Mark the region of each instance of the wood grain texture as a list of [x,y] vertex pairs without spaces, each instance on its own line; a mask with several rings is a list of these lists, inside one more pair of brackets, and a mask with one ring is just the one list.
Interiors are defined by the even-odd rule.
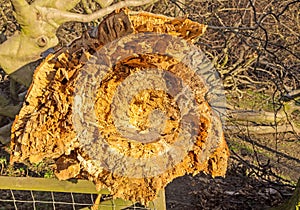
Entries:
[[[143,12],[137,13],[126,10],[108,16],[99,27],[98,40],[85,36],[53,55],[48,56],[35,71],[33,82],[27,95],[24,105],[14,123],[12,130],[12,149],[11,162],[20,162],[28,160],[33,163],[39,162],[46,158],[56,159],[56,173],[60,179],[78,178],[94,180],[98,190],[105,188],[109,189],[113,196],[128,200],[146,203],[155,199],[160,191],[175,178],[189,173],[196,174],[202,171],[217,176],[225,175],[229,152],[222,131],[220,120],[213,112],[205,98],[211,78],[200,78],[184,64],[168,55],[178,51],[183,55],[188,54],[188,50],[183,50],[204,33],[206,26],[183,18],[172,18]],[[75,133],[84,133],[92,126],[83,126],[75,130],[74,123],[79,124],[71,117],[75,114],[74,95],[86,96],[90,93],[86,84],[91,84],[100,77],[98,71],[101,67],[108,70],[99,87],[93,94],[98,98],[94,101],[89,102],[90,97],[82,98],[87,106],[79,115],[83,117],[88,117],[91,110],[95,109],[98,124],[101,135],[107,137],[105,142],[119,154],[141,159],[155,156],[165,149],[171,148],[173,144],[177,142],[177,137],[182,129],[180,123],[184,118],[179,116],[180,112],[179,107],[190,107],[189,103],[180,94],[176,93],[181,91],[181,81],[188,83],[193,91],[195,99],[194,104],[199,109],[200,117],[192,114],[188,115],[189,123],[185,128],[189,130],[197,130],[196,139],[189,151],[182,157],[181,161],[174,161],[177,157],[162,158],[160,162],[150,163],[144,167],[151,171],[155,165],[167,164],[171,166],[161,173],[150,177],[133,177],[123,176],[102,166],[93,157],[101,156],[106,150],[99,150],[103,145],[101,141],[85,142]],[[113,96],[121,83],[127,79],[143,73],[145,69],[151,68],[162,69],[163,73],[153,74],[147,80],[156,83],[155,78],[160,75],[164,84],[165,91],[147,90],[138,95],[128,104],[129,112],[125,110],[125,105],[120,107],[125,111],[119,115],[131,120],[130,123],[144,132],[153,124],[157,124],[160,115],[156,113],[151,121],[151,112],[157,108],[167,115],[166,128],[154,132],[163,134],[153,142],[141,142],[121,137],[111,120],[113,116],[110,111]],[[194,54],[190,62],[201,62],[198,70],[204,75],[209,74],[211,67],[207,59],[200,55]],[[124,165],[119,164],[121,160],[114,156],[110,156],[105,159],[123,171]],[[139,82],[137,77],[130,86],[138,89],[143,87],[143,83]],[[130,53],[137,49],[144,53],[140,55]],[[134,161],[129,169],[133,171],[136,169]],[[175,75],[179,79],[173,79],[167,75]],[[135,34],[141,34],[137,42]],[[124,89],[125,96],[131,92]],[[150,35],[149,32],[154,32],[158,35]],[[177,155],[181,154],[179,147]],[[126,127],[126,123],[119,124]],[[152,53],[147,53],[150,48]],[[179,98],[177,103],[175,98]]]

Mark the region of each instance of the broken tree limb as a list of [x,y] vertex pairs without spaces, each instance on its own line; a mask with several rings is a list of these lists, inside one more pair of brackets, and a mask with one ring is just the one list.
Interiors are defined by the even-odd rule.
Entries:
[[[298,135],[300,135],[300,129],[293,125],[288,124],[284,125],[271,126],[263,125],[265,126],[259,125],[246,125],[242,127],[244,128],[238,127],[239,130],[248,131],[251,133],[255,134],[259,134],[264,135],[264,134],[281,133],[286,133],[290,132],[295,133]],[[236,126],[227,126],[227,129],[234,130],[238,129],[237,128]]]
[[[273,133],[277,132],[280,133],[289,132],[293,132],[300,135],[299,112],[300,107],[297,101],[299,97],[299,91],[295,90],[290,93],[282,98],[282,105],[280,109],[275,112],[260,111],[246,110],[232,110],[228,112],[229,121],[234,121],[243,122],[247,126],[247,130],[258,134],[269,133]],[[250,122],[251,124],[247,124]]]
[[[43,35],[36,37],[31,37],[26,35],[22,33],[18,33],[0,45],[0,60],[1,58],[0,64],[1,66],[7,74],[11,74],[23,66],[29,63],[37,60],[41,58],[41,53],[49,48],[58,44],[58,40],[56,36],[50,36],[56,31],[52,31],[47,36]],[[44,42],[43,46],[38,44],[39,41]]]
[[[228,112],[228,117],[229,115],[228,121],[235,121],[239,122],[245,126],[245,130],[249,131],[256,134],[276,133],[283,133],[292,132],[298,135],[300,134],[299,116],[293,116],[295,114],[297,115],[298,109],[299,111],[299,106],[293,101],[287,101],[289,102],[284,102],[283,106],[277,113],[271,112],[261,111],[239,110],[232,110]],[[229,129],[235,130],[235,126],[230,126]]]
[[286,114],[282,112],[278,113],[275,116],[275,113],[271,112],[260,111],[236,110],[237,111],[232,111],[229,113],[230,119],[234,120],[235,121],[244,121],[253,122],[259,124],[267,124],[265,125],[273,124],[276,122],[275,121],[279,123],[280,122],[286,122],[287,118],[286,119]]
[[[17,33],[0,45],[0,65],[7,74],[11,74],[30,62],[33,62],[41,58],[41,54],[48,49],[58,45],[58,39],[56,35],[56,32],[60,25],[66,22],[72,21],[89,22],[93,20],[98,19],[116,10],[126,6],[138,6],[152,2],[156,2],[153,0],[146,0],[140,1],[126,0],[107,7],[88,15],[67,12],[80,2],[80,0],[71,0],[67,1],[55,0],[44,1],[38,0],[29,5],[25,0],[11,0],[15,10],[16,18],[21,27],[21,31]],[[15,78],[23,84],[28,85],[28,80]],[[98,2],[104,6],[111,4],[108,2],[103,4],[103,0]],[[26,71],[22,73],[32,75],[30,71]]]
[[[128,200],[146,203],[154,199],[162,188],[176,177],[189,173],[196,174],[201,171],[217,176],[225,175],[229,153],[224,137],[220,120],[212,110],[205,98],[209,90],[208,85],[215,74],[209,61],[198,51],[193,47],[192,42],[205,31],[206,26],[183,18],[174,18],[142,12],[138,13],[123,10],[118,13],[111,14],[100,24],[98,40],[93,40],[85,36],[53,55],[49,55],[35,71],[34,78],[23,107],[15,121],[12,130],[12,162],[21,162],[27,160],[35,164],[46,158],[56,159],[56,172],[61,180],[74,176],[88,178],[96,183],[97,189],[108,188],[113,196]],[[118,100],[113,97],[119,91],[126,91],[117,94],[126,101]],[[192,62],[198,62],[197,70],[191,70]],[[85,139],[84,134],[92,134],[96,139]],[[208,77],[198,77],[194,72],[200,72]],[[100,71],[103,67],[105,71],[104,79]],[[96,123],[89,114],[96,115]],[[94,99],[88,94],[96,94]],[[95,132],[89,132],[96,126]],[[187,83],[190,88],[182,86]],[[91,119],[80,119],[84,116]],[[192,89],[192,93],[185,91]],[[189,100],[188,96],[195,97]],[[122,84],[127,86],[123,89]],[[101,86],[90,86],[94,84]]]

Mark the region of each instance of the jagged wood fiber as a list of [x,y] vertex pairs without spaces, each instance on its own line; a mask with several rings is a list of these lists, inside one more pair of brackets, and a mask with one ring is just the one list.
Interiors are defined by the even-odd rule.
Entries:
[[[49,55],[35,71],[33,81],[29,90],[24,104],[12,127],[12,149],[11,162],[20,162],[28,160],[32,163],[37,163],[48,158],[56,160],[55,173],[59,179],[64,180],[74,177],[93,180],[96,184],[97,189],[108,188],[113,196],[129,200],[145,203],[155,198],[160,190],[175,178],[188,173],[196,174],[202,171],[217,176],[225,176],[228,156],[228,149],[219,124],[219,120],[212,112],[203,95],[206,88],[204,84],[193,84],[202,86],[203,91],[196,96],[201,108],[201,118],[197,120],[200,132],[193,148],[181,162],[157,176],[149,178],[133,178],[123,177],[101,168],[97,168],[95,163],[80,144],[75,132],[72,119],[75,83],[81,80],[82,68],[91,57],[104,45],[120,37],[135,33],[148,32],[164,33],[179,37],[192,42],[205,31],[205,25],[193,22],[185,18],[174,18],[142,12],[133,12],[126,10],[122,10],[107,17],[99,26],[97,39],[91,38],[86,34],[81,38],[73,42],[70,46],[60,50],[55,55]],[[99,124],[106,128],[103,135],[107,135],[112,147],[121,148],[120,152],[137,157],[141,157],[146,154],[158,153],[163,147],[159,140],[153,143],[145,144],[130,141],[111,135],[116,133],[112,124],[110,114],[104,107],[109,107],[110,100],[103,98],[105,92],[108,98],[113,94],[119,84],[130,74],[146,68],[158,68],[170,71],[183,79],[189,79],[192,75],[188,75],[186,67],[175,59],[162,55],[150,54],[130,57],[117,63],[113,71],[108,74],[99,90],[95,105]],[[129,112],[135,126],[143,129],[148,127],[147,116],[154,107],[164,110],[174,120],[168,120],[166,128],[164,141],[171,144],[176,140],[176,127],[178,127],[178,108],[172,106],[172,99],[163,92],[147,90],[140,94],[147,95],[146,99],[136,96],[131,103]],[[142,108],[143,112],[139,114],[137,110]]]

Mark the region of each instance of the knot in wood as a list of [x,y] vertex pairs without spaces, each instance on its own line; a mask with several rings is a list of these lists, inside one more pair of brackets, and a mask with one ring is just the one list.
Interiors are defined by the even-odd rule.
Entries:
[[49,42],[49,40],[47,36],[43,35],[39,37],[36,39],[36,41],[37,45],[42,48],[43,47],[45,47]]

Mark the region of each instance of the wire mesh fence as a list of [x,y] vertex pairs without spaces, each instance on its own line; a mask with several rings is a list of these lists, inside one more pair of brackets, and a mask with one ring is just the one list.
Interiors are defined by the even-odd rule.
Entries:
[[92,206],[95,202],[97,195],[93,194],[88,194],[66,193],[48,192],[26,191],[4,190],[0,190],[0,209],[79,209]]
[[86,180],[77,180],[76,183],[68,181],[61,181],[51,178],[18,177],[10,177],[0,176],[0,210],[34,209],[34,210],[38,209],[61,210],[59,209],[86,210],[90,209],[94,210],[99,209],[105,210],[126,209],[145,209],[143,210],[158,209],[160,210],[165,209],[165,202],[164,191],[161,191],[157,199],[156,199],[145,206],[139,203],[120,199],[113,199],[108,190],[104,189],[100,190],[99,192],[95,190],[95,186],[90,182]]
[[51,209],[55,210],[68,209],[73,210],[104,209],[121,209],[144,210],[157,209],[156,207],[150,204],[150,207],[146,207],[138,203],[111,199],[106,196],[101,196],[101,200],[98,204],[97,199],[98,195],[96,194],[67,193],[55,192],[47,192],[35,191],[27,190],[29,191],[6,190],[0,190],[0,210],[12,210],[31,209],[35,210],[42,209]]

